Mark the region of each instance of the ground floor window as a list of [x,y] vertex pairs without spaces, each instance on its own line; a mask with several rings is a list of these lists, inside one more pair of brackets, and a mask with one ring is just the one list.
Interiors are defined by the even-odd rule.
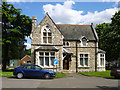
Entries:
[[104,54],[100,54],[100,66],[104,66],[105,55]]
[[88,59],[88,54],[80,54],[80,66],[84,66],[82,67],[87,66],[88,66],[88,61],[89,57]]
[[43,66],[53,66],[53,61],[55,58],[55,52],[39,52],[39,57],[40,65]]

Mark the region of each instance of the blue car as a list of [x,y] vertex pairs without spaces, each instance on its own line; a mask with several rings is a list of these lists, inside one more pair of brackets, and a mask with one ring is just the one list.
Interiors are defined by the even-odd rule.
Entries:
[[13,74],[14,75],[19,79],[23,78],[24,77],[43,77],[47,79],[51,77],[55,77],[55,72],[41,68],[40,66],[32,64],[25,64],[27,65],[22,65],[18,67],[15,68]]

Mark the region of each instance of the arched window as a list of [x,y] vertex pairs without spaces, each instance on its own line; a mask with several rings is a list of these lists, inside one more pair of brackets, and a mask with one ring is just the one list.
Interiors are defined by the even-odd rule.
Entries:
[[83,46],[87,46],[87,39],[86,38],[82,38],[82,42]]
[[65,43],[68,45],[66,46],[69,46],[69,42]]
[[81,37],[83,38],[79,41],[81,41],[81,46],[87,46],[88,43],[86,42],[88,41],[85,37]]
[[67,41],[68,42],[64,41],[63,44],[63,46],[70,46],[69,42]]
[[52,35],[51,28],[47,25],[48,26],[43,26],[42,33],[42,39],[43,41],[41,42],[46,43],[52,43]]

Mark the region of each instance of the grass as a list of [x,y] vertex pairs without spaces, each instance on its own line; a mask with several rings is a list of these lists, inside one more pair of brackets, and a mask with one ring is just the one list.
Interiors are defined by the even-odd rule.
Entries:
[[[14,77],[13,74],[13,70],[8,70],[4,71],[0,70],[0,76],[5,77]],[[66,74],[62,73],[56,73],[56,77],[54,78],[61,78],[66,76]]]
[[0,76],[5,77],[13,77],[13,71],[12,70],[8,70],[4,71],[0,70]]
[[64,73],[56,73],[56,77],[54,78],[59,78],[66,77],[66,74]]
[[89,76],[102,77],[114,77],[110,75],[111,70],[105,70],[107,71],[95,72],[79,72],[77,73]]

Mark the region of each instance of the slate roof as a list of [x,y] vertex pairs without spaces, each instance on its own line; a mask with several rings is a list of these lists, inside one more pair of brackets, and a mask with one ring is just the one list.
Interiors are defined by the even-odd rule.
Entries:
[[79,25],[65,24],[56,24],[57,27],[63,35],[65,40],[79,40],[84,36],[89,40],[96,40],[95,34],[91,25]]

